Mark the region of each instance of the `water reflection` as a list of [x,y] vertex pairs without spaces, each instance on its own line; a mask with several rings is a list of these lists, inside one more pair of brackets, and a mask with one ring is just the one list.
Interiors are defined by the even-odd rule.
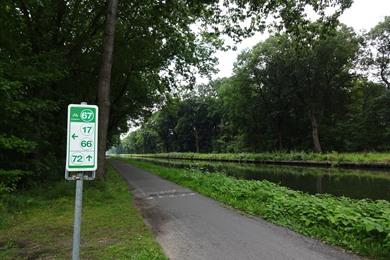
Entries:
[[345,196],[358,199],[362,199],[366,198],[373,199],[381,199],[390,200],[390,171],[382,171],[352,170],[330,168],[318,168],[296,167],[279,166],[230,163],[208,162],[177,160],[170,160],[143,158],[145,160],[162,165],[174,167],[195,169],[210,173],[215,172],[222,172],[230,176],[246,179],[259,180],[267,180],[294,189],[314,194],[319,193],[326,193],[338,196]]

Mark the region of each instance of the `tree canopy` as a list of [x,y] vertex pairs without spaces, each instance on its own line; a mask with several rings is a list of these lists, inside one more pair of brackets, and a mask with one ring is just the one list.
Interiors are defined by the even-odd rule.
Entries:
[[[97,104],[97,87],[102,49],[107,1],[77,0],[2,0],[0,5],[0,101],[3,105],[0,121],[0,166],[2,179],[13,180],[21,178],[8,176],[26,174],[33,180],[62,175],[64,157],[67,104],[84,102]],[[119,1],[115,36],[110,95],[111,107],[108,126],[108,145],[113,144],[121,133],[128,132],[128,121],[146,118],[167,98],[169,92],[175,88],[178,93],[180,85],[195,85],[196,74],[207,75],[214,70],[215,60],[213,54],[216,50],[226,48],[222,38],[227,35],[237,41],[265,28],[267,17],[274,17],[274,29],[298,36],[311,27],[306,11],[307,7],[313,9],[318,15],[318,21],[330,28],[337,23],[338,16],[352,4],[351,0],[319,0],[279,1],[267,0],[181,1],[146,0],[140,1]],[[191,127],[198,132],[199,143],[182,149],[203,149],[202,143],[218,143],[217,139],[205,139],[198,123],[192,120],[182,120],[176,130],[185,133]],[[200,105],[198,113],[209,113],[223,118],[220,124],[227,124],[229,115],[224,111],[211,112]],[[215,126],[215,117],[211,121],[199,122],[200,125]],[[182,106],[183,111],[191,111],[192,107]],[[213,135],[220,131],[218,127]]]
[[378,24],[366,35],[367,39],[367,47],[365,51],[365,55],[363,59],[363,63],[371,70],[373,70],[376,77],[385,84],[388,89],[390,89],[390,16],[388,16],[383,19],[385,20]]
[[187,151],[198,152],[254,152],[280,150],[348,151],[389,150],[390,122],[389,117],[385,111],[389,108],[389,92],[385,84],[372,82],[363,75],[357,74],[355,68],[356,62],[364,49],[364,37],[356,34],[352,29],[342,25],[337,26],[332,29],[323,30],[323,24],[316,22],[307,26],[304,39],[285,32],[274,34],[251,49],[243,52],[237,59],[232,77],[212,82],[205,86],[199,86],[199,91],[167,103],[162,109],[157,112],[138,130],[125,139],[118,148],[122,152],[132,152],[143,153],[142,149],[134,148],[133,142],[135,137],[142,139],[144,131],[155,132],[153,143],[162,144],[146,150],[153,152]]

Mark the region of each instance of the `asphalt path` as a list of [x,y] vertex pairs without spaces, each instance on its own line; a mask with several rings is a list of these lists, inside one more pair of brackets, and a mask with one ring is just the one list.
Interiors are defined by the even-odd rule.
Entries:
[[245,215],[233,209],[227,208],[218,202],[175,184],[122,161],[117,160],[112,162],[113,165],[128,183],[135,197],[136,204],[140,209],[148,225],[150,225],[165,253],[171,260],[203,259],[201,260],[257,259],[266,260],[270,259],[281,260],[288,259],[311,260],[334,259],[360,259],[356,256],[346,253],[342,249],[326,245],[316,240],[305,237],[289,230],[269,223],[261,219]]

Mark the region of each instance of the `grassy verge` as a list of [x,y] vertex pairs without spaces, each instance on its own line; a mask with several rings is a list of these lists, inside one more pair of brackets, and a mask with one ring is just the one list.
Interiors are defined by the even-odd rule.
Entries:
[[[0,259],[34,259],[38,258],[51,259],[70,259],[73,227],[74,201],[75,183],[62,181],[45,187],[37,188],[22,193],[4,196],[0,202]],[[145,225],[141,216],[135,207],[127,186],[110,166],[106,181],[84,182],[84,190],[81,238],[81,259],[166,259],[159,246],[155,241],[151,232]]]
[[207,154],[197,153],[168,153],[146,154],[124,154],[119,156],[126,157],[142,157],[182,159],[214,160],[237,161],[288,161],[327,162],[333,165],[337,165],[341,163],[383,164],[390,165],[390,153],[379,153],[375,152],[363,153],[339,153],[335,152],[329,153],[318,153],[296,152],[270,152],[268,153],[241,153],[235,154],[211,153]]
[[250,214],[260,216],[269,221],[292,229],[302,234],[317,238],[332,244],[340,246],[359,254],[379,258],[387,258],[390,254],[390,203],[386,201],[356,200],[343,197],[335,197],[328,195],[310,195],[273,184],[266,181],[257,181],[241,180],[221,174],[205,174],[198,171],[163,167],[151,163],[132,160],[127,160],[136,166],[146,169],[167,179],[192,189],[226,204]]

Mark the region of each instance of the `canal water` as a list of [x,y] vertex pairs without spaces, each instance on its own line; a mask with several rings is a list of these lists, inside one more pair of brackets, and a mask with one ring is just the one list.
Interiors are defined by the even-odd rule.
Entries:
[[216,162],[194,161],[167,159],[160,159],[142,158],[141,160],[152,162],[159,165],[180,168],[200,170],[206,174],[211,174],[215,172],[219,172],[233,177],[251,180],[267,180],[271,182],[297,190],[313,194],[323,193],[330,194],[337,196],[344,196],[359,199],[382,199],[390,201],[390,171],[356,170],[333,168],[318,168],[302,167],[280,166],[256,164],[228,163]]

